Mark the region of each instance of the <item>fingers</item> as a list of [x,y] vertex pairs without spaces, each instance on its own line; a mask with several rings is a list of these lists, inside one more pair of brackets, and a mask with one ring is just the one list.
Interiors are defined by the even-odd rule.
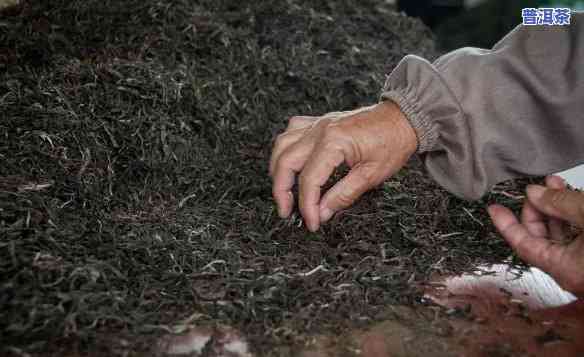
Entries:
[[557,189],[564,189],[567,187],[565,182],[561,177],[553,175],[551,175],[546,177],[545,181],[546,185],[548,188]]
[[[525,200],[521,214],[521,222],[527,229],[532,236],[543,237],[550,236],[556,240],[562,239],[563,235],[563,224],[558,218],[548,218],[546,223],[546,218],[544,214],[536,209],[534,205],[527,200]],[[546,179],[546,184],[548,188],[559,189],[564,189],[566,186],[562,178],[555,176],[548,176]]]
[[345,159],[344,151],[336,144],[333,145],[326,142],[317,146],[303,169],[299,179],[299,206],[301,213],[305,220],[307,228],[313,232],[319,229],[320,223],[320,208],[321,188],[327,181],[333,173],[336,167],[343,163]]
[[552,189],[537,185],[531,185],[527,187],[527,193],[528,199],[535,208],[543,213],[552,217],[561,219],[580,226],[584,226],[584,194],[579,192],[565,189]]
[[280,156],[275,166],[273,173],[273,184],[272,193],[277,205],[280,217],[286,218],[291,214],[294,203],[294,198],[291,190],[294,185],[296,174],[301,171],[313,151],[314,145],[311,138],[307,137],[288,147]]
[[289,147],[297,142],[306,134],[306,130],[319,119],[318,117],[302,116],[296,116],[289,119],[288,125],[286,131],[278,136],[273,146],[269,167],[269,173],[272,177],[274,174],[275,167],[281,154]]
[[[291,120],[285,133],[281,135],[275,143],[270,164],[270,172],[274,181],[273,195],[278,205],[278,211],[282,217],[287,217],[291,212],[293,205],[293,197],[291,191],[297,174],[299,174],[299,208],[308,229],[314,231],[319,228],[322,214],[323,219],[328,219],[334,211],[346,207],[378,181],[386,177],[391,168],[400,168],[416,150],[417,142],[416,135],[398,106],[383,103],[349,112],[328,114],[317,118],[309,117],[296,117]],[[343,162],[354,168],[348,176],[339,183],[321,200],[321,188],[328,180],[336,168]]]
[[305,133],[303,130],[298,130],[296,131],[288,132],[278,135],[273,148],[270,160],[269,169],[269,173],[273,178],[275,169],[282,153],[291,146],[296,143],[302,138]]
[[[556,241],[564,241],[566,238],[564,228],[564,222],[557,218],[552,217],[548,217],[548,229],[550,238]],[[545,181],[548,188],[556,189],[561,190],[566,189],[566,183],[560,176],[547,176]]]
[[374,186],[377,182],[375,175],[376,168],[365,165],[356,165],[342,180],[337,183],[326,193],[321,201],[319,209],[320,211],[320,219],[321,223],[328,221],[336,212],[352,205],[357,199]]
[[538,237],[544,237],[548,235],[548,228],[544,220],[544,215],[540,212],[527,200],[525,200],[523,206],[521,214],[521,221],[531,235]]
[[535,237],[547,237],[550,233],[548,227],[543,219],[534,220],[530,221],[530,218],[524,218],[530,214],[525,211],[530,211],[532,210],[537,212],[530,203],[526,201],[523,208],[521,221],[524,226],[528,230],[529,234]]
[[319,117],[307,116],[294,116],[289,119],[288,125],[286,131],[302,129],[312,125],[315,122],[319,119]]
[[522,259],[532,265],[536,266],[545,271],[552,273],[560,262],[561,250],[564,249],[561,245],[557,245],[544,238],[531,235],[525,226],[519,223],[512,211],[500,205],[493,205],[487,208],[495,226],[507,242],[518,255]]

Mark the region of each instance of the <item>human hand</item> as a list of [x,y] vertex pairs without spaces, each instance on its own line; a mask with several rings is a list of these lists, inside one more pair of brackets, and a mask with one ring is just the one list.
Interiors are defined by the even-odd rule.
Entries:
[[[364,193],[395,173],[404,165],[417,148],[416,133],[397,105],[392,102],[386,101],[376,105],[349,112],[330,113],[320,117],[292,117],[285,132],[279,135],[273,148],[270,164],[270,174],[273,179],[273,196],[277,204],[279,215],[284,219],[292,213],[294,198],[291,190],[298,173],[299,177],[299,208],[308,229],[312,231],[318,230],[320,225],[330,219],[334,213],[349,206]],[[321,188],[328,180],[338,166],[345,162],[352,170],[321,197]]]
[[[500,205],[492,205],[487,209],[496,227],[514,250],[523,260],[541,269],[551,275],[561,287],[579,297],[584,297],[584,231],[584,193],[568,190],[563,180],[555,175],[546,178],[546,187],[535,185],[527,186],[527,198],[524,204],[521,215],[521,223],[510,210]],[[568,239],[564,228],[566,222],[576,226],[580,231],[579,235],[573,240]]]

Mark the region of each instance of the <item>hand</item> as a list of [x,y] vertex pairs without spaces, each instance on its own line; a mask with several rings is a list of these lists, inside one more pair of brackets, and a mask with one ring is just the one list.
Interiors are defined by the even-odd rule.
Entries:
[[[274,146],[270,163],[270,174],[273,179],[273,195],[278,207],[279,214],[283,219],[289,216],[293,208],[294,198],[291,190],[295,182],[296,175],[299,174],[299,208],[309,230],[314,231],[319,229],[320,224],[330,219],[334,213],[349,206],[364,193],[398,171],[416,150],[417,140],[415,132],[396,104],[386,101],[370,107],[363,108],[350,112],[330,113],[321,117],[294,117],[290,119],[288,127],[285,132],[279,135]],[[321,197],[321,188],[331,176],[336,168],[345,162],[352,170]]]
[[[561,287],[579,297],[584,297],[584,231],[584,193],[568,190],[562,179],[556,176],[551,176],[546,179],[547,187],[532,185],[527,187],[527,198],[522,209],[521,222],[517,219],[509,209],[499,205],[493,205],[489,207],[488,211],[496,227],[510,245],[523,260],[541,269],[551,275]],[[575,239],[570,241],[566,235],[565,228],[565,221],[580,228],[580,233]]]

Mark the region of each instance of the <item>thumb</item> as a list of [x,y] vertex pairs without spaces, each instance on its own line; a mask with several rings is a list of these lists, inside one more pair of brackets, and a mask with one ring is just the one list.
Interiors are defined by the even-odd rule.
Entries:
[[503,206],[497,205],[492,205],[488,207],[488,212],[495,226],[504,238],[521,259],[551,274],[555,273],[555,270],[560,262],[562,253],[566,249],[562,246],[553,244],[550,240],[544,238],[532,236],[526,227],[520,223],[511,210]]
[[367,165],[356,165],[343,179],[338,182],[326,193],[321,201],[320,208],[320,217],[322,223],[329,220],[335,212],[350,206],[362,195],[376,184],[376,167]]
[[537,209],[547,215],[564,220],[584,228],[584,193],[579,192],[566,189],[552,189],[537,185],[531,185],[527,187],[527,195],[529,202],[533,204]]

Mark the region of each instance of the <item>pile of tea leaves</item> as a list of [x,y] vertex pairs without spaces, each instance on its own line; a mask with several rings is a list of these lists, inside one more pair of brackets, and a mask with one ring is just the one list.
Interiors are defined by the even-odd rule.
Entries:
[[415,304],[420,295],[415,286],[434,273],[463,272],[480,263],[499,262],[511,254],[486,217],[485,202],[497,200],[517,208],[522,184],[510,182],[498,189],[511,194],[492,193],[479,202],[465,203],[436,186],[417,161],[311,235],[297,212],[287,221],[277,218],[267,166],[274,136],[285,127],[288,116],[350,109],[376,102],[385,77],[405,54],[414,53],[431,59],[436,56],[432,34],[419,22],[396,13],[383,0],[284,0],[262,1],[232,0],[43,0],[26,2],[0,18],[0,339],[4,353],[45,355],[82,354],[125,355],[130,351],[146,353],[155,338],[174,330],[179,321],[199,326],[228,325],[243,331],[259,356],[278,346],[302,344],[311,334],[342,331],[374,322],[387,304]]

